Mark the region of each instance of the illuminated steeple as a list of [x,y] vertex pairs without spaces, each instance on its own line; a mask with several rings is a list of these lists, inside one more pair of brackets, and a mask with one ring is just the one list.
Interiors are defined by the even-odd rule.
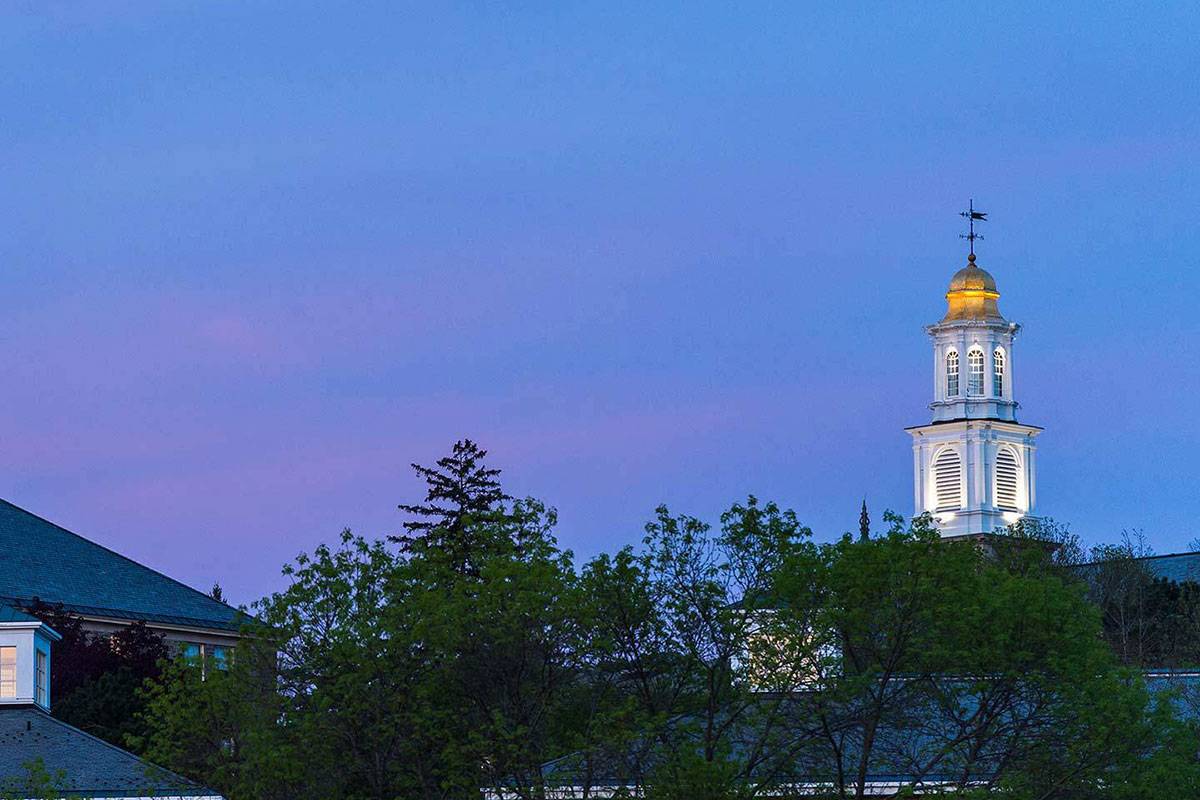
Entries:
[[944,536],[990,533],[1032,512],[1035,499],[1034,439],[1043,429],[1018,423],[1013,388],[1013,345],[1020,326],[1003,318],[998,308],[999,291],[992,274],[976,265],[974,221],[987,219],[972,207],[969,212],[971,249],[967,265],[953,275],[946,296],[948,309],[941,321],[925,328],[933,343],[934,359],[932,423],[906,429],[913,436],[915,513],[929,512],[937,518]]

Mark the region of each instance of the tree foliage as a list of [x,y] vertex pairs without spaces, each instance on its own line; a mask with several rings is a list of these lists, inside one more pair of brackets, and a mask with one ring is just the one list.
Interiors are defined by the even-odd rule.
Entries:
[[162,662],[169,656],[168,648],[162,636],[139,621],[105,636],[85,629],[82,619],[62,608],[35,601],[29,610],[63,637],[54,644],[50,678],[54,694],[54,715],[64,721],[118,746],[123,746],[128,737],[142,733],[139,720],[142,705],[138,691],[144,681],[159,677]]
[[1041,798],[1193,796],[1198,790],[1196,727],[1179,712],[1191,699],[1145,681],[1111,646],[1110,614],[1073,556],[1045,543],[1070,541],[1061,529],[1018,532],[985,548],[944,542],[924,517],[910,522],[885,514],[886,532],[819,544],[793,513],[752,497],[731,507],[715,526],[659,507],[640,544],[580,564],[554,540],[555,513],[534,500],[511,501],[475,445],[462,441],[436,468],[418,470],[430,483],[425,504],[402,506],[419,517],[399,548],[344,532],[337,544],[302,556],[286,570],[291,585],[256,605],[257,620],[229,669],[201,677],[195,665],[174,663],[143,692],[145,736],[134,740],[151,758],[220,789],[233,800],[245,798],[468,798],[487,786],[519,798],[544,798],[563,782],[589,793],[617,783],[651,798],[746,798],[802,792],[840,798],[868,796],[875,776],[900,773],[923,793]]
[[423,502],[415,504],[400,504],[400,510],[416,517],[403,523],[406,534],[392,538],[409,551],[433,551],[442,554],[454,571],[460,574],[478,575],[480,567],[479,561],[495,542],[488,540],[495,532],[495,526],[488,524],[503,516],[501,506],[510,498],[502,491],[498,478],[501,470],[487,467],[482,463],[488,453],[470,440],[464,439],[454,443],[451,455],[439,459],[433,468],[413,463],[412,467],[427,484],[427,492]]

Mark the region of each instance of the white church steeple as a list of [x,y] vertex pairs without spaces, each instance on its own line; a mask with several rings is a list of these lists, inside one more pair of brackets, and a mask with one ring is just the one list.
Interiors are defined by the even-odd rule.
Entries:
[[[944,536],[991,533],[1033,512],[1035,500],[1035,439],[1042,428],[1017,423],[1013,385],[1013,341],[1021,326],[1005,319],[998,310],[999,293],[993,276],[976,265],[972,228],[972,248],[967,265],[952,277],[947,295],[948,311],[940,322],[925,327],[933,342],[934,369],[932,423],[906,429],[913,438],[915,514],[931,512]],[[972,220],[984,218],[972,209]]]

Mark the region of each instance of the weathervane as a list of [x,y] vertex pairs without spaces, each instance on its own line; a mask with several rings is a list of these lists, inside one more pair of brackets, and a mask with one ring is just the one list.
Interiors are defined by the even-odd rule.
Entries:
[[969,230],[968,234],[960,234],[960,238],[968,239],[970,246],[970,260],[974,261],[974,243],[976,239],[985,239],[981,234],[977,234],[974,230],[974,221],[987,221],[987,212],[976,211],[973,207],[973,198],[969,202],[969,209],[960,213],[961,217],[968,219],[969,223]]

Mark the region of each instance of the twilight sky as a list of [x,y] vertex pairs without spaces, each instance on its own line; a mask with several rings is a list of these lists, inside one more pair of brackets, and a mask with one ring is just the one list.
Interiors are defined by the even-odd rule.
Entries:
[[0,495],[203,590],[218,579],[237,603],[281,587],[280,565],[348,526],[374,536],[399,529],[397,504],[420,494],[407,463],[434,461],[461,435],[488,446],[512,493],[538,495],[561,511],[560,541],[583,557],[637,540],[656,503],[711,518],[748,491],[792,507],[824,539],[856,526],[858,503],[912,513],[910,440],[901,428],[929,420],[931,355],[922,326],[941,318],[947,279],[965,261],[957,213],[971,196],[990,214],[979,262],[998,278],[1003,313],[1024,325],[1013,364],[1022,421],[1047,427],[1039,448],[1039,507],[1095,543],[1140,526],[1161,553],[1200,535],[1198,261],[1200,249],[1200,14],[1192,4],[1101,10],[1094,4],[893,4],[528,3],[376,4],[113,2],[11,4],[0,15],[0,286],[8,311],[0,319]]

